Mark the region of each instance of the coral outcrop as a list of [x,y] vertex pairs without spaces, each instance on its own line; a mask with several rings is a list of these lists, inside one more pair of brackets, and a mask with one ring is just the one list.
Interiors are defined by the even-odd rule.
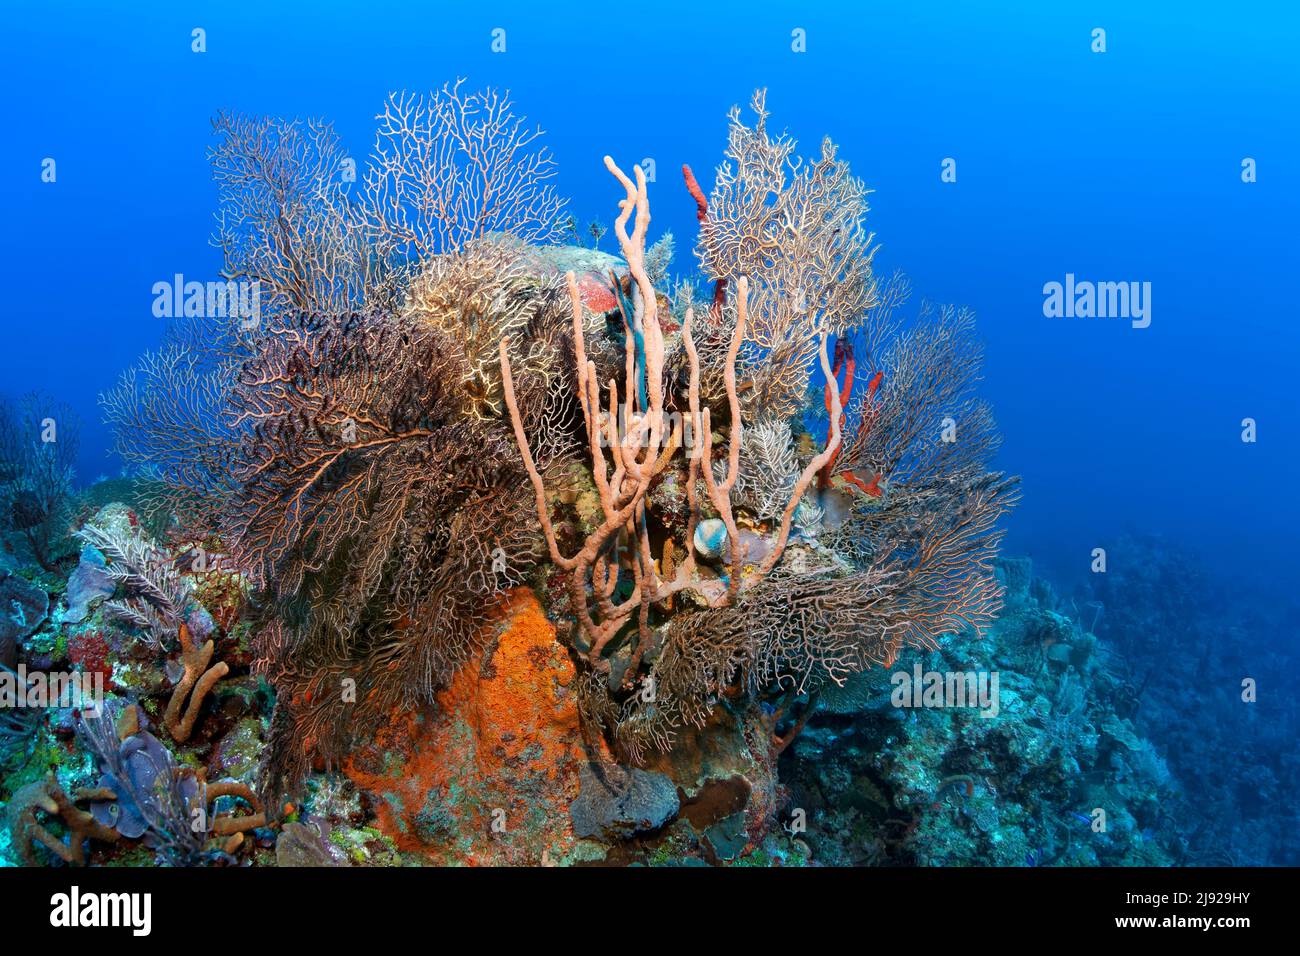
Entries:
[[[653,201],[694,204],[704,296],[669,275],[673,237],[651,237],[651,186],[643,169],[604,162],[618,189],[617,254],[553,244],[562,232],[551,157],[501,94],[469,94],[459,82],[427,97],[395,94],[383,105],[372,163],[353,190],[335,175],[345,151],[327,124],[223,115],[214,122],[224,275],[263,289],[257,321],[180,322],[103,400],[124,457],[149,471],[137,501],[85,508],[69,525],[85,547],[70,559],[32,534],[54,509],[15,491],[9,509],[48,576],[56,611],[2,579],[24,622],[0,626],[0,658],[104,676],[108,719],[53,709],[11,734],[25,745],[6,749],[9,856],[185,865],[1002,864],[1165,862],[1177,841],[1160,803],[1174,785],[1137,724],[1130,682],[1115,678],[1101,643],[1021,562],[998,561],[1002,520],[1018,499],[1017,479],[992,470],[999,432],[978,388],[983,357],[970,310],[926,303],[907,317],[908,280],[876,276],[865,189],[828,139],[811,158],[771,127],[763,93],[729,117],[725,158],[707,195],[693,173]],[[1001,676],[993,708],[899,705],[890,684],[913,670]]]

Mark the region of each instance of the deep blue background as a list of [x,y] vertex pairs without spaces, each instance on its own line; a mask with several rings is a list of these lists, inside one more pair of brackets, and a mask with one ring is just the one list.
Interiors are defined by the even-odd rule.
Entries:
[[[6,11],[0,54],[4,78],[2,174],[6,336],[0,387],[12,393],[40,387],[74,403],[86,417],[82,478],[116,472],[94,397],[160,335],[149,288],[177,272],[209,278],[220,264],[208,241],[215,196],[204,155],[216,109],[332,118],[355,156],[369,153],[375,112],[389,89],[429,90],[457,76],[512,89],[519,109],[544,127],[560,168],[559,187],[580,220],[612,216],[619,191],[599,163],[607,151],[626,167],[653,156],[660,175],[651,196],[656,225],[674,230],[684,268],[694,236],[693,207],[675,170],[689,161],[708,189],[724,143],[726,109],[766,85],[773,125],[788,127],[809,153],[827,133],[875,192],[871,223],[883,245],[878,265],[909,272],[919,295],[974,306],[988,347],[987,387],[1007,436],[1002,465],[1024,475],[1025,501],[1011,521],[1011,547],[1062,573],[1078,570],[1123,527],[1164,532],[1198,547],[1221,575],[1293,583],[1300,515],[1294,378],[1300,346],[1293,289],[1298,273],[1296,3],[1002,4],[995,14],[946,3],[632,4],[583,7],[482,2],[465,9],[349,0],[343,3],[169,4],[27,6]],[[1072,272],[1086,279],[1151,281],[1153,325],[1136,331],[1126,322],[1043,318],[1042,285]],[[1259,443],[1240,442],[1240,420],[1258,419]],[[1107,29],[1108,53],[1090,53],[1091,28]],[[942,158],[958,159],[958,183],[940,182]],[[58,183],[41,184],[40,161],[57,159]],[[507,29],[507,53],[490,53],[490,30]],[[1241,183],[1240,161],[1258,160],[1259,182]],[[190,30],[206,28],[208,52],[192,54]],[[808,53],[790,52],[793,28],[807,30]]]

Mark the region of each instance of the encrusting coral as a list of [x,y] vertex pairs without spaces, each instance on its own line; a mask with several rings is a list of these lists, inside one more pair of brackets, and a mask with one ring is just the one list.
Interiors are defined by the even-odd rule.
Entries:
[[[377,826],[402,848],[429,853],[438,864],[537,864],[548,847],[558,855],[573,849],[566,810],[577,794],[578,768],[584,761],[583,740],[576,702],[566,689],[574,677],[574,665],[532,591],[520,587],[509,594],[496,635],[481,656],[469,660],[437,696],[437,708],[403,714],[378,731],[375,742],[360,748],[342,765],[348,777],[374,796]],[[459,834],[493,834],[466,847]],[[495,813],[505,826],[492,828]]]

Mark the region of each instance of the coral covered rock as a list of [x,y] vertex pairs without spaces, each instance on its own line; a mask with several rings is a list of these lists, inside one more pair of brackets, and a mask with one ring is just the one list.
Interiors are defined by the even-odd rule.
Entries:
[[612,839],[618,839],[658,829],[677,813],[679,806],[677,794],[672,782],[662,774],[647,772],[637,768],[627,769],[618,767],[587,764],[581,770],[581,792],[570,808],[574,832],[581,837],[601,836]]
[[276,843],[276,865],[283,867],[331,867],[348,865],[344,852],[330,844],[328,836],[322,833],[323,826],[294,821],[285,825]]
[[554,631],[531,592],[516,591],[504,609],[500,634],[481,657],[473,660],[437,698],[437,706],[394,720],[380,733],[374,745],[359,752],[344,765],[349,778],[375,798],[380,828],[402,848],[442,862],[538,864],[546,851],[554,858],[569,852],[575,839],[568,825],[568,807],[578,793],[578,768],[584,754],[576,705],[569,688],[574,672],[572,662],[556,642]]
[[88,545],[83,548],[78,565],[68,580],[66,596],[67,609],[64,615],[64,622],[74,624],[85,621],[94,605],[112,596],[117,586],[107,567],[104,555],[94,547]]
[[21,577],[0,569],[0,665],[13,667],[16,662],[18,645],[26,637],[34,632],[46,618],[49,608],[49,600],[46,592]]

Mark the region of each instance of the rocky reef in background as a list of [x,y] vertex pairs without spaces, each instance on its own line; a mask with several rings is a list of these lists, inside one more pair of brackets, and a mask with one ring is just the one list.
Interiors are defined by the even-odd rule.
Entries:
[[[2,588],[29,613],[6,623],[16,656],[29,670],[100,672],[117,721],[107,747],[70,708],[30,711],[5,723],[0,782],[0,857],[7,863],[58,864],[60,855],[33,841],[34,826],[70,848],[62,858],[102,865],[153,863],[237,865],[575,865],[579,864],[868,865],[1160,865],[1211,862],[1229,853],[1243,863],[1278,863],[1295,849],[1247,812],[1285,785],[1295,760],[1263,748],[1235,786],[1192,780],[1198,799],[1189,799],[1183,767],[1222,759],[1225,741],[1181,717],[1175,687],[1204,686],[1175,668],[1164,680],[1142,680],[1141,648],[1098,637],[1088,628],[1108,618],[1118,636],[1132,633],[1135,599],[1151,603],[1161,591],[1116,604],[1142,581],[1111,582],[1104,618],[1095,606],[1070,611],[1024,559],[999,561],[1006,606],[983,640],[954,640],[938,652],[903,655],[892,670],[872,670],[821,696],[818,709],[779,756],[770,744],[774,716],[759,706],[719,706],[705,728],[684,733],[675,748],[633,769],[590,762],[574,696],[574,667],[532,592],[520,587],[503,601],[485,649],[428,708],[396,713],[375,742],[337,768],[315,767],[306,799],[269,827],[255,796],[258,758],[266,745],[273,694],[250,670],[244,626],[229,613],[231,594],[194,577],[177,612],[194,633],[188,646],[146,640],[123,625],[117,606],[123,599],[102,552],[88,543],[67,579],[6,560]],[[971,707],[894,707],[891,675],[919,671],[997,673],[1000,682],[996,715]],[[195,836],[175,833],[168,800],[194,798],[176,779],[206,790],[210,830]],[[148,540],[132,507],[117,503],[82,511],[91,525]],[[175,685],[199,684],[214,660],[225,667],[199,699],[187,734]],[[1222,727],[1234,726],[1231,696],[1209,694],[1203,706]],[[1207,799],[1237,808],[1232,825],[1211,831],[1205,824]],[[1182,655],[1196,673],[1222,669],[1212,656]],[[1160,735],[1181,751],[1166,761]],[[203,663],[194,657],[208,639],[213,651]]]
[[1113,671],[1135,694],[1133,725],[1161,749],[1174,775],[1187,789],[1175,812],[1184,849],[1180,861],[1193,865],[1296,865],[1300,860],[1300,811],[1294,796],[1300,788],[1300,699],[1288,688],[1289,676],[1300,672],[1300,651],[1294,637],[1300,606],[1297,595],[1263,583],[1254,568],[1218,566],[1161,535],[1128,533],[1117,539],[1109,552],[1122,560],[1105,574],[1087,574],[1067,602],[1099,620],[1097,628],[1112,649]]
[[[782,771],[789,783],[792,804],[809,808],[808,838],[816,857],[833,864],[987,865],[1020,866],[1168,865],[1180,860],[1180,832],[1173,810],[1181,790],[1155,746],[1134,728],[1134,689],[1116,676],[1111,649],[1074,618],[1061,612],[1051,585],[1033,577],[1029,559],[1002,559],[998,570],[1007,590],[1005,607],[984,641],[953,641],[938,652],[902,656],[891,672],[865,673],[842,699],[829,700],[794,745]],[[919,666],[925,672],[997,672],[1000,685],[998,713],[989,716],[976,709],[900,708],[891,705],[889,675]]]

